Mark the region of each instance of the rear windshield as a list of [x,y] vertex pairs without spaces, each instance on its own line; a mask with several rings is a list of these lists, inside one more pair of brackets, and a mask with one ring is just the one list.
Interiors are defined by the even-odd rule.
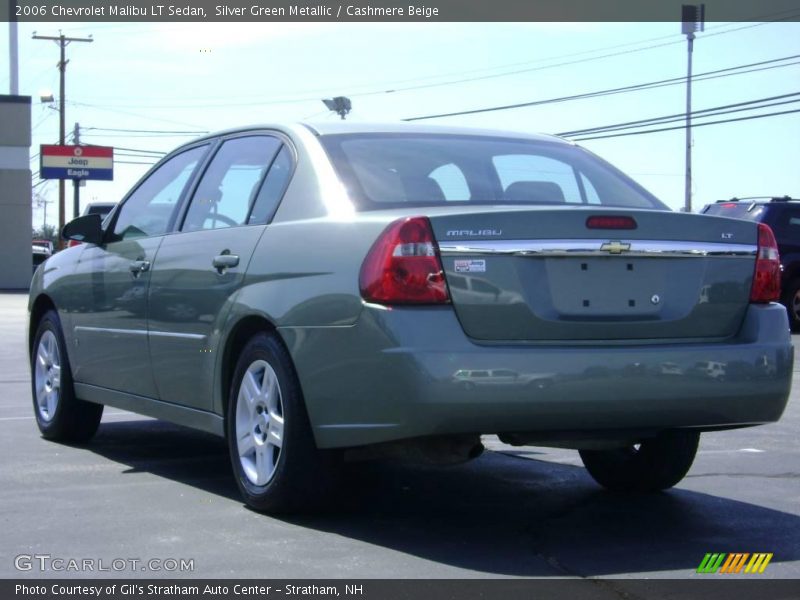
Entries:
[[708,205],[702,213],[712,215],[733,218],[755,221],[761,221],[764,215],[765,207],[763,204],[758,204],[750,202],[724,202]]
[[471,204],[568,205],[592,205],[665,210],[670,210],[652,195],[612,166],[581,148],[565,144],[494,137],[430,134],[379,134],[342,134],[321,136],[321,141],[352,198],[361,210],[402,207]]

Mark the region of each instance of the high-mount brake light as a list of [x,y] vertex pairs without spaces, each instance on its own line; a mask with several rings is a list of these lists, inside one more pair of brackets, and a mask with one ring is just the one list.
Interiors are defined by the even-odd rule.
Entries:
[[359,280],[361,295],[368,302],[392,305],[398,304],[444,304],[450,301],[438,249],[429,220],[425,217],[409,217],[394,222],[385,229],[373,245],[362,264]]
[[586,226],[589,229],[602,229],[625,230],[632,230],[637,228],[637,224],[634,218],[629,216],[599,215],[587,217]]

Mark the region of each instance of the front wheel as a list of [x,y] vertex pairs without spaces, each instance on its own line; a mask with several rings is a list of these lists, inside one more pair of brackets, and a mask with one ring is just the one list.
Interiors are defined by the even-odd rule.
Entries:
[[236,481],[246,504],[257,510],[274,513],[302,512],[319,506],[329,499],[334,487],[337,462],[333,452],[317,450],[306,411],[299,383],[288,353],[275,334],[262,333],[253,337],[245,347],[238,360],[229,397],[226,424],[229,450]]
[[604,450],[580,450],[580,456],[589,474],[601,485],[611,490],[630,492],[654,492],[672,487],[682,480],[691,467],[697,451],[700,433],[683,429],[663,433],[655,438],[644,440],[639,444],[634,446]]
[[100,423],[103,411],[102,405],[79,400],[75,396],[69,360],[58,314],[51,309],[42,317],[35,334],[31,357],[31,375],[33,406],[37,424],[43,437],[50,440],[69,442],[85,442],[94,435]]

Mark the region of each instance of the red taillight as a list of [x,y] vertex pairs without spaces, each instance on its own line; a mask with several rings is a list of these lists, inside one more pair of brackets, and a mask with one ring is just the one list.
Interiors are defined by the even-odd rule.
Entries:
[[592,216],[586,219],[586,227],[590,229],[607,229],[630,230],[637,228],[637,223],[631,216],[604,216]]
[[759,222],[758,227],[758,243],[756,263],[751,291],[750,301],[754,303],[766,303],[780,300],[780,261],[778,247],[772,231],[768,225]]
[[359,283],[362,296],[366,301],[384,304],[438,304],[450,302],[437,245],[428,219],[424,217],[410,217],[391,223],[373,245],[362,264]]

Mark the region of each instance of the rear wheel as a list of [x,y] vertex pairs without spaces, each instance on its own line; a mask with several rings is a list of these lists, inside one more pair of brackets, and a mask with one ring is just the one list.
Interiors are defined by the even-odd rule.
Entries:
[[670,488],[682,480],[692,465],[698,446],[700,433],[692,431],[679,430],[663,433],[655,438],[645,440],[636,445],[623,448],[604,450],[580,450],[580,456],[589,474],[601,485],[611,490],[633,492],[651,492]]
[[274,513],[300,512],[319,507],[329,499],[334,488],[337,463],[333,452],[317,450],[306,411],[299,383],[288,353],[275,334],[262,333],[253,337],[244,348],[238,360],[230,392],[227,415],[227,436],[231,461],[238,486],[247,504],[257,510]]
[[782,301],[787,310],[790,325],[792,332],[800,332],[800,278],[790,280],[783,294]]
[[35,335],[31,357],[31,375],[33,406],[37,424],[43,437],[57,441],[74,442],[85,442],[94,435],[99,425],[103,411],[102,405],[79,400],[75,397],[72,376],[58,314],[52,310],[44,315],[40,322]]

